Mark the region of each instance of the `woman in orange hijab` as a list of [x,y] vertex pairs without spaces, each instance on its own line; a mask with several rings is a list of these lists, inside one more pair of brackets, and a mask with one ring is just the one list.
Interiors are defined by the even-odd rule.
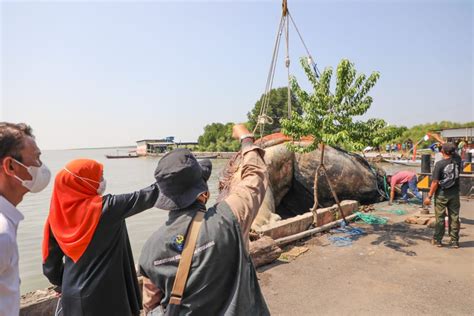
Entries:
[[43,273],[61,294],[61,301],[64,315],[139,315],[141,307],[141,299],[125,218],[153,207],[159,195],[158,186],[155,184],[134,193],[118,195],[102,195],[105,190],[105,181],[103,177],[103,165],[93,160],[79,159],[70,162],[57,174],[54,185],[49,215],[45,225],[43,245]]

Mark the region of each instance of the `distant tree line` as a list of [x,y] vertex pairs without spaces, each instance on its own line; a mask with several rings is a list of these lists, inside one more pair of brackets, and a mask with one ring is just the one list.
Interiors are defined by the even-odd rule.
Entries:
[[[443,121],[439,122],[428,123],[416,125],[410,128],[406,128],[401,135],[397,137],[392,140],[385,142],[388,143],[392,142],[395,143],[403,143],[409,140],[415,144],[416,143],[429,132],[436,132],[444,129],[455,128],[470,127],[474,127],[474,121],[464,123],[460,123],[448,121]],[[421,142],[418,146],[418,148],[425,148],[435,141],[433,139],[429,139],[429,140]]]
[[[377,147],[395,143],[402,143],[410,141],[414,144],[429,132],[433,132],[448,128],[453,128],[470,127],[474,126],[474,122],[460,123],[445,121],[430,123],[416,125],[410,128],[403,126],[387,125],[382,119],[370,119],[359,126],[354,126],[353,137],[362,141],[356,146],[351,142],[346,142],[342,139],[337,145],[349,151],[360,150],[362,145],[366,146]],[[239,142],[231,139],[233,122],[228,123],[212,123],[205,126],[204,132],[198,139],[198,146],[197,150],[213,152],[222,151],[235,151],[239,150]],[[272,89],[269,94],[269,101],[266,113],[273,121],[271,124],[265,124],[264,135],[279,131],[282,127],[281,120],[287,117],[288,100],[287,91],[287,87],[279,87],[281,88]],[[247,126],[251,131],[255,128],[263,102],[264,95],[262,95],[251,110],[247,114],[248,119]],[[302,105],[298,98],[292,94],[292,110],[299,115],[303,115]],[[425,148],[431,144],[433,139],[419,143],[418,148]],[[260,128],[256,132],[260,137]]]
[[219,152],[229,152],[238,151],[240,147],[240,143],[232,138],[232,127],[235,123],[228,123],[224,124],[220,123],[211,123],[213,124],[206,125],[204,129],[204,133],[198,138],[198,151]]

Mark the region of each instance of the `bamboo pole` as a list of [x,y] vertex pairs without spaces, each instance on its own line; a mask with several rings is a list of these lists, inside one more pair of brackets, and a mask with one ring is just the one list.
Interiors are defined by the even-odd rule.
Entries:
[[[340,224],[345,220],[341,219],[336,221],[326,224],[322,226],[311,229],[292,235],[280,238],[275,240],[275,241],[278,246],[282,246],[303,238],[308,237],[312,235],[329,229]],[[358,214],[353,214],[351,215],[346,217],[346,221],[354,219],[357,215]]]

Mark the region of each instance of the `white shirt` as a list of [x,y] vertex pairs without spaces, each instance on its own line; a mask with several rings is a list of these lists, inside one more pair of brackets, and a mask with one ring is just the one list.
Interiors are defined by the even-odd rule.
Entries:
[[25,218],[11,203],[2,196],[0,196],[0,316],[15,316],[19,315],[20,296],[19,259],[17,241],[16,242],[18,223]]

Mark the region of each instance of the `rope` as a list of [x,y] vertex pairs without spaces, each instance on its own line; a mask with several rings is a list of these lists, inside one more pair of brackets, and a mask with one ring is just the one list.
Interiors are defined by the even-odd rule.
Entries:
[[264,137],[264,129],[266,124],[273,124],[273,120],[266,114],[270,100],[270,94],[273,84],[278,57],[281,38],[284,30],[285,32],[286,46],[286,54],[285,63],[287,70],[288,88],[288,118],[291,118],[292,114],[291,89],[290,63],[289,50],[289,30],[290,20],[295,28],[308,56],[308,63],[312,66],[317,78],[320,78],[320,73],[298,28],[286,5],[283,3],[283,11],[277,31],[273,54],[265,88],[265,92],[262,100],[262,104],[253,133],[255,133],[260,127],[260,138]]
[[338,247],[343,247],[352,245],[353,239],[355,236],[359,236],[365,234],[364,230],[360,228],[345,226],[344,222],[342,222],[341,227],[336,229],[333,229],[329,232],[334,233],[341,233],[346,235],[344,236],[328,236],[327,239],[334,245]]
[[375,215],[370,214],[366,214],[359,212],[356,213],[356,214],[359,219],[368,224],[375,225],[385,225],[389,219]]
[[291,90],[290,71],[290,67],[289,46],[289,21],[290,20],[286,19],[286,54],[285,65],[287,69],[287,75],[288,83],[287,87],[288,93],[288,102],[287,100],[288,106],[288,118],[291,119],[291,110],[292,112],[291,105]]
[[317,78],[321,77],[320,76],[320,73],[315,62],[314,61],[305,42],[304,41],[302,36],[299,30],[296,25],[292,16],[288,9],[288,13],[287,13],[290,18],[291,21],[305,49],[308,56],[308,63],[312,66]]
[[352,245],[352,239],[348,238],[350,237],[332,236],[328,236],[327,239],[335,246],[340,247],[344,247]]
[[390,194],[389,196],[389,194],[387,180],[387,178],[384,174],[384,188],[387,199],[389,199]]
[[285,20],[287,19],[282,15],[277,31],[275,43],[269,71],[267,78],[267,81],[265,86],[265,90],[259,115],[257,119],[257,123],[253,131],[254,135],[259,126],[260,128],[260,136],[263,137],[264,135],[264,125],[259,122],[266,122],[262,119],[265,115],[267,119],[268,117],[266,114],[268,105],[270,100],[270,92],[272,88],[275,72],[276,66],[276,62],[278,58],[279,47]]
[[352,236],[356,236],[365,234],[365,232],[363,229],[349,226],[348,226],[344,228],[343,227],[335,229],[332,229],[331,232],[336,233],[341,233],[346,234]]

